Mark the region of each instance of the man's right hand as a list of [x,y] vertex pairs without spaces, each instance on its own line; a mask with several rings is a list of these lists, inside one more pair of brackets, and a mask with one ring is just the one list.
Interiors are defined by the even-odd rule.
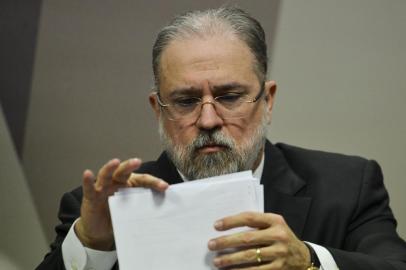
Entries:
[[114,238],[108,204],[108,197],[118,190],[118,188],[127,187],[144,187],[153,189],[162,192],[168,188],[169,184],[160,179],[148,174],[138,174],[132,172],[141,166],[142,162],[140,159],[132,159],[122,162],[116,158],[106,163],[99,171],[96,178],[91,170],[85,170],[83,174],[83,196],[81,208],[81,216],[75,225],[75,233],[84,246],[98,250],[110,250],[114,249]]

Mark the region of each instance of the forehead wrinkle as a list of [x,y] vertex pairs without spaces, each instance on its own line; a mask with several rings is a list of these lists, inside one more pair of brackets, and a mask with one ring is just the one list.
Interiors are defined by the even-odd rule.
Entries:
[[190,66],[195,68],[198,72],[199,70],[205,72],[203,71],[219,70],[220,68],[220,64],[214,59],[203,59],[200,57],[191,60]]

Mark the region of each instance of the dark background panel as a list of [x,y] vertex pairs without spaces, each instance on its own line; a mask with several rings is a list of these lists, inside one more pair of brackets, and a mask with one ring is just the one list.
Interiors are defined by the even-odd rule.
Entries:
[[20,0],[1,0],[0,5],[0,100],[13,141],[18,154],[21,157],[22,152],[30,93],[37,36],[41,5],[42,0],[32,0],[28,1]]

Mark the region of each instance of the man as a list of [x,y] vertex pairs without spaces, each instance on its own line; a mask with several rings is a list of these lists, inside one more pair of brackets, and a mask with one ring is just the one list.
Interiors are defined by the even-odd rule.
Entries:
[[265,139],[266,128],[270,121],[276,89],[275,81],[266,80],[267,56],[264,31],[258,22],[243,11],[235,8],[222,8],[214,10],[198,11],[179,16],[159,33],[153,49],[153,65],[156,89],[148,98],[159,122],[159,130],[165,151],[156,162],[143,163],[137,158],[122,162],[117,159],[110,160],[95,174],[89,170],[84,171],[82,187],[64,195],[59,214],[62,224],[56,227],[57,236],[42,264],[36,269],[109,269],[117,267],[113,235],[107,202],[107,197],[121,187],[145,187],[164,192],[169,185],[195,179],[251,169],[264,186],[265,198],[265,213],[232,213],[227,217],[213,222],[216,229],[226,233],[231,228],[247,226],[254,230],[207,240],[208,249],[215,251],[236,247],[235,253],[217,256],[212,263],[216,268],[261,269],[318,269],[406,269],[406,243],[396,234],[396,222],[388,204],[388,195],[383,185],[382,174],[376,162],[342,155],[306,150],[283,144],[273,145]]

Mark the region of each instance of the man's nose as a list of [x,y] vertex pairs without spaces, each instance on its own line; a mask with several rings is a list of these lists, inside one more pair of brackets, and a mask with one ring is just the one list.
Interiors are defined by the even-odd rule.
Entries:
[[212,129],[217,128],[223,124],[223,120],[218,114],[216,110],[215,105],[213,101],[206,101],[201,104],[201,111],[198,119],[197,120],[196,125],[201,129],[211,130]]

